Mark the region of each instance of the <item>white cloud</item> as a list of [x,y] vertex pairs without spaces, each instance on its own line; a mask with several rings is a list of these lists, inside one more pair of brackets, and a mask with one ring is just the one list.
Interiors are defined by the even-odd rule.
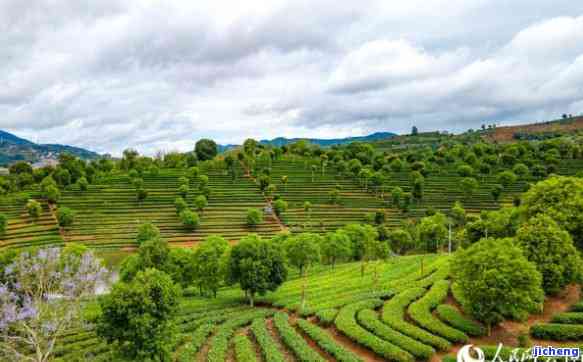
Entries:
[[330,1],[250,1],[239,7],[230,1],[196,2],[173,1],[157,2],[106,0],[95,2],[78,2],[41,0],[25,4],[17,0],[0,2],[0,85],[0,127],[45,143],[67,143],[117,155],[127,146],[152,154],[158,149],[191,149],[196,138],[211,137],[222,143],[240,142],[247,137],[305,136],[336,137],[381,130],[404,132],[416,123],[420,128],[460,130],[477,127],[483,122],[552,118],[564,112],[580,113],[583,102],[583,4],[571,1],[444,0],[396,2],[369,0],[357,3]]

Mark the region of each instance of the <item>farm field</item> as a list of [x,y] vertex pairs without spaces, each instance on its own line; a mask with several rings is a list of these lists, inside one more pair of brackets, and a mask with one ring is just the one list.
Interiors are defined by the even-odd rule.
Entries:
[[[360,263],[345,263],[332,268],[328,266],[316,266],[308,278],[306,290],[307,302],[304,309],[300,310],[299,302],[304,281],[296,274],[281,288],[260,298],[256,307],[249,307],[241,291],[233,288],[221,289],[217,298],[185,297],[180,300],[180,310],[176,318],[181,342],[177,355],[180,361],[438,361],[442,358],[449,359],[451,351],[456,351],[462,344],[473,343],[482,347],[492,355],[496,339],[503,335],[507,346],[516,345],[517,332],[506,326],[499,327],[487,338],[484,327],[468,318],[460,306],[463,302],[453,290],[449,274],[450,258],[446,255],[419,255],[393,258],[378,264],[380,283],[375,287],[372,264],[368,266],[363,277],[360,273]],[[559,304],[531,322],[542,338],[534,340],[557,346],[572,346],[569,342],[551,341],[541,330],[551,322],[559,329],[566,322],[572,330],[580,329],[578,288],[574,286],[570,291],[547,302],[547,306]],[[56,353],[59,361],[93,360],[104,361],[113,359],[108,346],[104,344],[90,331],[69,334],[62,342]],[[425,266],[422,274],[420,267],[421,257]]]
[[[251,232],[270,237],[287,227],[292,231],[312,231],[321,233],[334,230],[347,224],[365,222],[367,215],[381,209],[385,212],[388,226],[398,226],[406,219],[423,216],[428,209],[446,212],[459,200],[469,213],[478,213],[483,210],[495,210],[505,205],[511,205],[515,196],[522,192],[526,183],[536,179],[523,179],[506,188],[498,201],[493,200],[489,190],[497,183],[495,175],[480,177],[478,189],[468,198],[457,184],[461,179],[453,166],[444,168],[426,178],[423,199],[412,203],[408,212],[404,213],[391,205],[389,193],[382,197],[364,189],[354,177],[339,175],[332,169],[312,173],[307,166],[307,160],[285,157],[272,163],[271,172],[273,183],[277,188],[276,194],[288,202],[290,208],[277,220],[268,214],[260,225],[251,227],[246,224],[246,213],[249,208],[263,209],[268,203],[252,178],[245,177],[242,168],[237,169],[239,176],[234,182],[224,169],[211,169],[202,171],[208,175],[211,193],[207,206],[201,214],[201,226],[193,231],[188,231],[181,225],[173,202],[178,195],[179,177],[186,175],[186,170],[162,169],[156,177],[145,173],[142,178],[149,197],[138,203],[130,178],[125,173],[115,173],[104,180],[89,186],[88,191],[80,191],[76,185],[64,189],[58,205],[70,208],[76,213],[76,222],[65,230],[60,230],[47,205],[35,190],[0,201],[0,213],[5,213],[9,219],[7,231],[0,241],[1,247],[20,247],[76,241],[97,249],[135,248],[136,227],[145,222],[152,222],[159,228],[163,237],[175,245],[192,246],[207,236],[219,234],[233,242]],[[387,190],[399,185],[406,193],[411,191],[408,169],[393,173],[385,183]],[[43,202],[43,215],[36,221],[31,220],[24,209],[28,196]],[[573,175],[583,169],[583,160],[562,160],[558,168],[558,174]],[[191,180],[187,202],[190,208],[199,192],[195,181]],[[339,200],[332,205],[328,193],[339,186]],[[307,200],[313,205],[309,213],[302,206]],[[281,176],[287,176],[288,180],[284,186]]]

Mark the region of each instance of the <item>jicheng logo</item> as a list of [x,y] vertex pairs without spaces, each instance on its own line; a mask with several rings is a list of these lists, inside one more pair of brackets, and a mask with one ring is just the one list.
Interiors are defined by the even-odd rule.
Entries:
[[[569,347],[556,347],[546,346],[548,347],[537,346],[527,349],[516,348],[505,354],[507,359],[502,358],[502,351],[503,345],[500,343],[494,356],[490,362],[523,362],[532,361],[536,362],[559,361],[571,362],[578,361],[583,361],[579,348]],[[483,350],[472,345],[466,345],[458,351],[457,358],[457,362],[487,362]]]

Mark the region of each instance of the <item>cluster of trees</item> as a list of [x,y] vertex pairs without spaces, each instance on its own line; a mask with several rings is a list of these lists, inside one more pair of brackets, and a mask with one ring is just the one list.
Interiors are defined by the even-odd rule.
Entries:
[[452,267],[454,278],[459,285],[466,301],[465,306],[473,316],[490,327],[507,318],[524,319],[529,313],[541,311],[545,293],[552,295],[562,290],[567,284],[581,280],[583,266],[577,246],[582,247],[583,216],[580,212],[583,208],[583,180],[572,177],[552,177],[535,185],[524,195],[521,207],[506,208],[499,211],[482,213],[479,218],[469,221],[461,232],[467,247],[457,252]]

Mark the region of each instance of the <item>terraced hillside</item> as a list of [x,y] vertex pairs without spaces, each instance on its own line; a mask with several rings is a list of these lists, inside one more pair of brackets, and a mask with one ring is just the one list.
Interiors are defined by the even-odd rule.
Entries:
[[[341,264],[334,268],[327,266],[315,266],[307,282],[296,274],[282,287],[260,299],[258,308],[248,307],[242,291],[234,288],[223,288],[216,299],[193,296],[184,297],[176,321],[180,331],[180,347],[176,350],[175,359],[179,361],[395,361],[403,362],[449,360],[451,352],[468,343],[484,346],[484,342],[490,340],[483,326],[469,318],[463,311],[464,300],[449,278],[449,257],[441,255],[395,257],[377,265],[381,281],[375,285],[372,265],[368,266],[363,277],[360,273],[360,263]],[[98,361],[115,360],[108,346],[99,340],[92,331],[73,332],[57,347],[57,354],[62,361],[90,360]],[[556,315],[553,323],[569,323],[567,332],[581,329],[577,303],[570,312]],[[305,285],[307,302],[304,309],[300,309],[300,299]],[[573,341],[567,342],[547,341],[550,345],[573,345]],[[491,358],[496,348],[487,346],[483,348]],[[421,273],[420,264],[422,257],[426,268]],[[543,325],[545,329],[558,328],[555,325]],[[504,348],[503,353],[510,354],[510,348]]]
[[[164,169],[156,176],[145,173],[143,178],[148,197],[142,202],[137,201],[135,188],[127,174],[118,172],[89,187],[88,191],[81,191],[76,184],[63,190],[58,206],[67,206],[76,212],[76,220],[71,227],[60,231],[46,204],[35,190],[3,199],[0,205],[0,213],[5,213],[9,220],[7,230],[0,242],[1,246],[17,247],[77,241],[98,249],[134,247],[137,225],[150,221],[160,228],[163,237],[175,244],[189,246],[212,234],[220,234],[232,242],[251,232],[270,237],[282,230],[283,226],[273,216],[267,215],[262,223],[254,227],[246,226],[246,213],[249,208],[263,209],[268,203],[252,178],[243,176],[243,170],[238,168],[239,177],[233,181],[225,169],[209,169],[204,171],[209,177],[210,196],[208,205],[201,214],[201,226],[192,232],[183,227],[175,210],[174,200],[178,195],[179,178],[187,173],[181,169]],[[483,210],[493,210],[512,203],[515,196],[523,191],[527,183],[537,181],[530,176],[506,187],[497,202],[492,198],[491,190],[498,183],[494,175],[480,176],[478,188],[470,195],[465,195],[459,184],[461,179],[454,166],[445,166],[425,177],[423,199],[412,202],[407,213],[397,209],[390,200],[390,190],[397,185],[405,192],[411,192],[410,169],[406,168],[398,172],[392,172],[384,184],[385,193],[373,192],[371,187],[366,188],[356,177],[338,173],[334,168],[313,171],[309,166],[312,159],[285,156],[271,164],[271,179],[277,188],[275,194],[289,202],[289,210],[282,215],[281,220],[292,231],[305,231],[326,232],[348,224],[366,222],[366,215],[382,209],[386,216],[387,226],[396,226],[408,218],[424,216],[428,208],[447,213],[456,201],[460,201],[469,213],[478,213]],[[44,212],[41,218],[35,221],[28,216],[24,207],[29,197],[41,200],[44,206]],[[560,160],[558,174],[573,175],[583,169],[583,160]],[[194,199],[201,194],[193,178],[186,201],[194,210]],[[336,202],[330,200],[330,192],[335,189],[340,190]],[[311,203],[310,211],[303,208],[306,201]],[[282,176],[287,176],[287,183],[282,182]]]
[[[64,193],[60,204],[69,207],[77,212],[77,221],[66,234],[66,240],[79,241],[95,247],[120,247],[133,245],[137,226],[145,222],[152,222],[160,229],[162,236],[172,243],[188,244],[199,241],[206,236],[219,233],[229,240],[235,241],[250,232],[256,232],[269,237],[282,229],[273,219],[267,218],[263,224],[250,229],[246,224],[246,212],[249,207],[262,209],[265,205],[265,200],[253,183],[246,179],[238,179],[235,183],[220,171],[208,171],[210,192],[209,204],[201,214],[201,224],[199,228],[191,232],[183,227],[176,213],[174,202],[178,195],[179,177],[184,176],[185,171],[168,169],[156,176],[144,175],[144,187],[148,192],[148,196],[142,203],[136,200],[135,190],[128,176],[123,174],[112,177],[106,184],[90,186],[89,191],[70,190]],[[196,181],[190,180],[190,192],[185,199],[190,207],[194,210],[194,199],[202,193],[197,189]]]

